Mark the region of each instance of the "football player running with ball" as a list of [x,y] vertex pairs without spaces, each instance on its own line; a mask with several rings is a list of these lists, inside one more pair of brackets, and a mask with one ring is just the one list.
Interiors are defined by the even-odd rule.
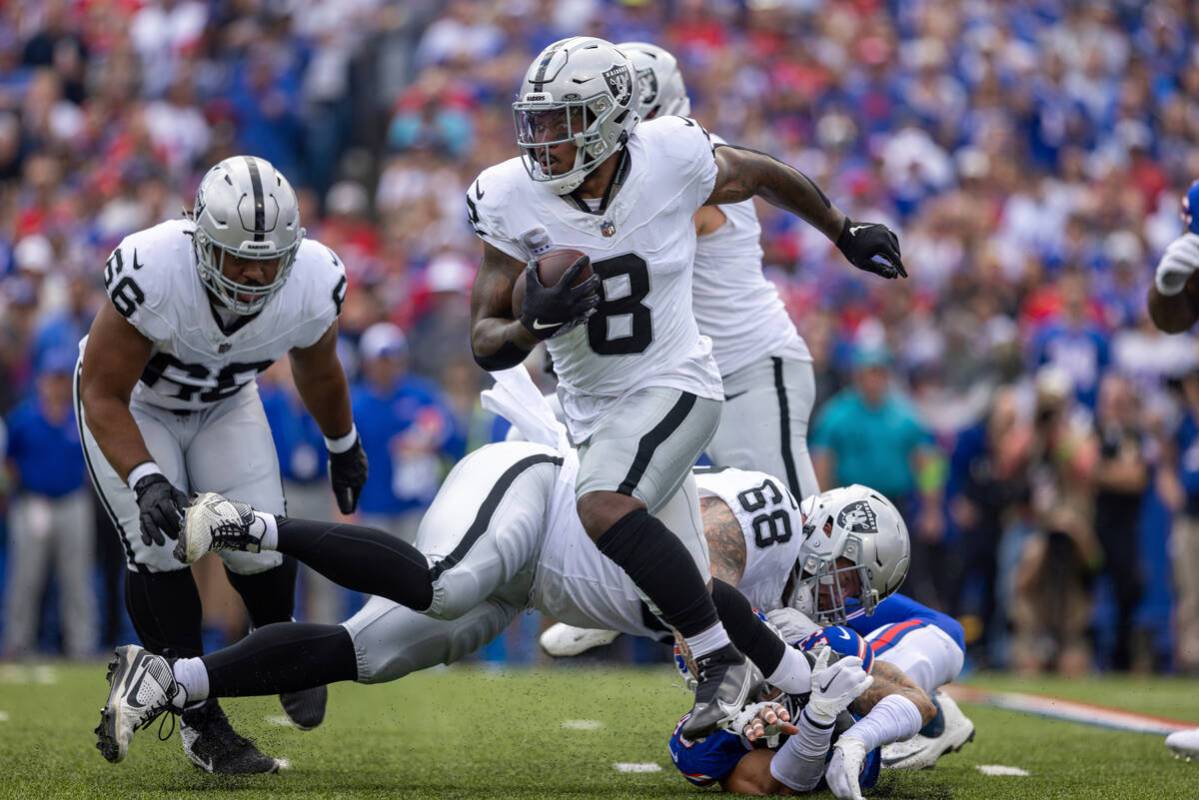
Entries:
[[[694,216],[697,235],[692,292],[694,314],[700,333],[712,340],[712,353],[720,373],[724,400],[720,422],[706,452],[715,466],[761,471],[784,478],[792,495],[801,501],[820,492],[807,444],[807,426],[816,395],[811,352],[795,327],[775,287],[762,272],[761,228],[752,199],[725,205],[704,205]],[[631,42],[617,45],[629,57],[636,69],[639,89],[639,114],[643,122],[661,117],[690,115],[691,105],[676,57],[651,43]],[[616,632],[580,629],[557,622],[543,633],[540,644],[552,656],[572,656],[615,640]],[[719,146],[725,142],[713,134],[712,141]]]
[[[694,739],[712,730],[758,686],[745,652],[777,686],[800,692],[811,682],[807,662],[773,646],[778,638],[761,635],[758,618],[716,608],[703,576],[704,544],[692,491],[682,491],[695,461],[718,429],[724,393],[709,339],[700,334],[692,310],[692,267],[697,243],[693,216],[702,206],[735,203],[757,196],[805,219],[835,241],[854,266],[891,278],[904,275],[896,235],[883,226],[850,221],[806,176],[763,153],[713,143],[699,123],[685,117],[662,117],[638,125],[639,84],[627,55],[601,38],[575,37],[550,44],[530,65],[514,108],[520,156],[485,170],[467,191],[469,219],[485,245],[482,265],[472,293],[472,349],[478,364],[492,371],[518,365],[538,342],[545,341],[558,373],[560,402],[581,463],[576,489],[578,515],[597,548],[626,572],[660,618],[684,637],[699,666],[696,703],[683,734]],[[549,247],[575,249],[585,254],[555,285],[542,286],[533,260]],[[526,290],[521,308],[513,308],[512,294],[518,280]]]
[[[148,652],[189,658],[202,654],[200,596],[188,565],[172,554],[190,492],[218,491],[282,515],[285,510],[276,451],[254,378],[286,353],[299,394],[327,438],[332,486],[342,513],[352,513],[367,475],[366,459],[354,427],[346,379],[336,355],[337,320],[347,287],[343,265],[329,248],[304,237],[296,195],[285,177],[261,157],[237,156],[218,163],[203,178],[188,218],[165,222],[125,237],[106,263],[105,286],[111,302],[102,308],[80,346],[82,353],[75,380],[77,416],[86,460],[95,487],[121,539],[127,562],[126,603],[133,625]],[[235,733],[215,699],[186,708],[180,717],[184,752],[198,767],[213,773],[253,773],[277,771],[278,762]],[[292,619],[297,564],[278,553],[221,553],[229,580],[244,601],[254,627]],[[309,729],[324,720],[326,689],[321,687],[280,695],[285,712],[298,727]],[[110,681],[134,680],[148,661],[118,661]],[[100,748],[111,761],[116,752]]]

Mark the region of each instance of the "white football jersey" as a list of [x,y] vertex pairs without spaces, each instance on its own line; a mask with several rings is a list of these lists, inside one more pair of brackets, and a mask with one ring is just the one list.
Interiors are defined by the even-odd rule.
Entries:
[[[812,361],[811,354],[792,322],[774,284],[765,277],[762,270],[761,230],[753,200],[719,206],[727,220],[718,230],[699,237],[694,262],[693,295],[694,312],[700,331],[711,339],[713,352],[721,374],[726,376],[758,359],[773,355],[785,355],[799,360]],[[713,141],[722,144],[723,140],[713,135]]]
[[543,228],[554,248],[574,248],[588,255],[602,282],[602,302],[587,324],[547,341],[559,380],[559,390],[572,440],[581,444],[595,431],[603,414],[623,395],[648,387],[674,388],[710,399],[722,399],[721,382],[708,339],[700,334],[692,310],[692,270],[696,241],[692,217],[711,193],[717,172],[709,136],[697,122],[679,117],[665,117],[640,124],[627,142],[627,172],[609,207],[600,214],[582,210],[570,196],[562,197],[530,179],[517,157],[485,170],[467,191],[469,219],[480,238],[514,258],[525,262],[530,256],[521,235]]
[[344,266],[330,249],[313,240],[303,240],[288,279],[255,317],[235,317],[230,325],[221,324],[197,272],[191,239],[194,223],[178,218],[132,234],[123,240],[106,263],[105,288],[117,311],[152,343],[152,354],[132,397],[154,406],[177,410],[199,409],[234,395],[288,351],[314,345],[338,317],[347,286]]
[[716,496],[731,509],[741,528],[746,547],[746,563],[738,588],[755,608],[766,611],[779,607],[787,580],[798,558],[802,536],[802,516],[799,503],[787,488],[785,481],[765,473],[731,468],[715,471],[706,471],[702,468],[696,470],[696,481],[701,497]]
[[[531,606],[560,621],[581,627],[615,630],[625,633],[656,638],[660,633],[645,624],[642,602],[631,579],[614,562],[602,555],[585,531],[574,509],[574,468],[568,458],[552,497],[531,597]],[[798,557],[802,526],[799,506],[782,481],[760,472],[727,469],[715,473],[696,472],[696,480],[702,496],[717,496],[727,504],[742,528],[747,554],[745,570],[738,587],[754,607],[766,611],[781,607],[784,586]]]

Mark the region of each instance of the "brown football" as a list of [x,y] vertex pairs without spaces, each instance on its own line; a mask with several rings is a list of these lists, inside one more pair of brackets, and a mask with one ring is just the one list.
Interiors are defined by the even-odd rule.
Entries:
[[[550,251],[537,260],[538,276],[543,286],[549,287],[557,284],[572,265],[585,254],[573,249],[558,249]],[[523,271],[518,277],[513,288],[512,297],[512,307],[514,319],[520,317],[525,296],[525,279]],[[575,286],[584,281],[592,275],[592,266],[588,263],[580,271],[574,283]]]

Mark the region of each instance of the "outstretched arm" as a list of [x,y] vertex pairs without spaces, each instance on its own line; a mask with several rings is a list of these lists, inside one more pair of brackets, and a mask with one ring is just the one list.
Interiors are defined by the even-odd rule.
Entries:
[[901,260],[897,236],[884,225],[854,222],[836,207],[813,181],[802,173],[765,153],[732,145],[717,145],[714,152],[717,165],[717,176],[714,187],[705,205],[736,203],[756,196],[803,219],[833,241],[849,261],[858,268],[889,278],[908,276]]

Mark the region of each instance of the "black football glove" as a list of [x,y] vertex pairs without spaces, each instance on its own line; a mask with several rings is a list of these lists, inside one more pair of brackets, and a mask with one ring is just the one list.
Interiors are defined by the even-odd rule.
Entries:
[[328,464],[331,484],[340,512],[348,515],[355,511],[363,487],[368,477],[368,461],[359,436],[348,450],[340,453],[329,453]]
[[164,545],[166,536],[175,541],[178,537],[188,500],[187,496],[171,484],[164,475],[157,473],[144,476],[135,483],[134,490],[139,509],[141,539],[145,545]]
[[909,277],[902,263],[898,239],[894,232],[882,224],[874,223],[855,222],[846,217],[842,230],[836,242],[836,246],[853,265],[862,270],[876,274],[888,279]]
[[538,339],[543,340],[571,329],[593,312],[600,300],[599,292],[600,282],[599,276],[594,274],[578,286],[571,286],[579,273],[589,262],[589,257],[583,256],[570,266],[556,285],[549,287],[542,286],[535,263],[530,261],[525,271],[526,292],[519,322]]

